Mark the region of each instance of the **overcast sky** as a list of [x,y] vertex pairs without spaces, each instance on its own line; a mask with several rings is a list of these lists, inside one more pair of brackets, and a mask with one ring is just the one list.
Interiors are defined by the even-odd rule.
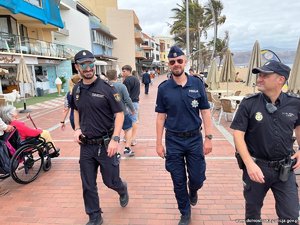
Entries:
[[[300,34],[300,0],[222,0],[224,7],[223,13],[227,18],[225,24],[219,27],[218,37],[223,39],[225,30],[229,30],[230,42],[229,46],[233,52],[241,50],[251,51],[255,40],[259,41],[261,49],[268,48],[275,51],[276,48],[296,50]],[[169,30],[167,23],[173,21],[169,18],[173,15],[170,9],[177,7],[176,2],[182,5],[182,0],[118,0],[119,9],[133,9],[136,13],[140,21],[143,31],[149,35],[169,35]],[[198,0],[203,6],[207,1]],[[211,34],[209,38],[212,39],[212,29]]]

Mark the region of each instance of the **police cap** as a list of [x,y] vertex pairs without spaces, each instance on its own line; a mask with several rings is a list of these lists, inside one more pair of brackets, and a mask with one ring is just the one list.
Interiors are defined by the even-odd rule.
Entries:
[[179,47],[175,46],[172,46],[170,49],[168,56],[168,58],[175,58],[185,54],[183,52]]
[[290,70],[291,70],[289,67],[282,63],[274,60],[269,60],[271,61],[267,61],[263,66],[255,68],[252,71],[253,74],[264,73],[268,74],[275,73],[280,74],[278,75],[284,76],[286,80],[289,78]]
[[93,53],[89,52],[91,51],[86,50],[82,50],[78,52],[74,57],[75,64],[76,63],[90,62],[94,62],[95,61],[95,57],[94,57]]

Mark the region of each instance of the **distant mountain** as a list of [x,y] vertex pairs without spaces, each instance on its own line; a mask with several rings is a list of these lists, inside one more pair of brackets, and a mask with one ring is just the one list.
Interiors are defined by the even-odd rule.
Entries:
[[[292,50],[285,50],[279,49],[281,50],[275,50],[273,47],[272,51],[274,51],[278,56],[283,63],[288,64],[293,64],[296,55],[296,51]],[[233,52],[234,55],[233,56],[234,64],[237,65],[248,65],[250,60],[251,54],[251,52],[248,52],[240,51],[238,52]],[[270,48],[269,48],[267,49],[272,49]],[[263,61],[265,61],[264,59]]]

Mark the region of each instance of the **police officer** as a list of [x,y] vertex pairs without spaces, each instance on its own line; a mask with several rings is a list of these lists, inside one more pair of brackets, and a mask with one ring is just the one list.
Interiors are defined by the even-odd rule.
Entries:
[[300,153],[293,153],[293,132],[295,128],[295,131],[298,144],[300,143],[300,98],[295,95],[288,94],[281,92],[282,87],[288,79],[290,71],[289,67],[280,62],[271,60],[265,63],[262,67],[254,68],[251,73],[258,74],[257,81],[258,90],[262,92],[244,99],[241,103],[231,126],[234,131],[234,139],[236,147],[245,165],[243,172],[244,194],[246,205],[246,224],[262,224],[261,217],[261,210],[264,198],[270,188],[273,192],[276,204],[276,211],[279,219],[278,224],[298,224],[299,208],[299,202],[297,186],[294,171],[292,170],[300,167]]
[[[181,216],[179,225],[186,225],[190,223],[191,217],[191,205],[196,205],[198,198],[197,191],[201,188],[206,177],[205,176],[206,165],[204,155],[212,152],[212,129],[209,106],[203,83],[199,78],[184,73],[184,68],[186,64],[187,60],[183,52],[176,46],[172,46],[168,55],[169,65],[172,74],[171,78],[160,84],[158,91],[155,110],[158,114],[156,124],[157,137],[156,150],[159,156],[166,159],[166,170],[170,172],[174,187],[175,194]],[[203,150],[203,144],[202,135],[200,131],[203,120],[205,130],[204,151]],[[166,153],[162,143],[162,139],[164,127],[166,128],[166,132],[165,136],[166,142]],[[187,183],[186,167],[190,181]],[[202,116],[202,120],[199,115],[199,109]]]
[[89,216],[89,221],[86,225],[98,225],[104,223],[101,215],[102,211],[99,205],[99,199],[96,180],[97,176],[97,170],[100,165],[100,171],[102,175],[103,183],[108,187],[116,191],[119,195],[120,206],[124,207],[128,204],[129,198],[126,183],[122,181],[119,175],[119,161],[116,153],[120,139],[119,135],[123,124],[124,116],[120,102],[120,98],[116,90],[107,83],[95,75],[95,59],[93,54],[85,49],[76,54],[74,58],[75,62],[75,67],[81,75],[82,79],[73,89],[72,96],[72,100],[74,109],[74,115],[75,129],[74,138],[80,145],[80,168],[83,192],[84,203],[86,212]]

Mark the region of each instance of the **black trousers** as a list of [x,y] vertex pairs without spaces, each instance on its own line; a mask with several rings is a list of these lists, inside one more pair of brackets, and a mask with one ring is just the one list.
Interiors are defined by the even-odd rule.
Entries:
[[263,223],[265,224],[264,220],[261,220],[261,209],[263,205],[263,201],[269,189],[271,189],[273,193],[276,202],[275,207],[278,218],[273,218],[272,223],[285,224],[289,224],[298,225],[299,207],[298,187],[296,181],[295,175],[293,171],[291,171],[288,181],[284,182],[279,180],[279,171],[276,171],[275,168],[268,167],[267,165],[262,165],[258,164],[262,171],[264,175],[265,179],[265,183],[263,184],[258,183],[251,180],[246,170],[243,171],[244,193],[246,204],[246,209],[245,216],[247,225],[260,225]]
[[148,94],[149,90],[149,83],[147,84],[145,84],[145,94]]
[[82,183],[84,204],[86,213],[89,215],[90,219],[93,219],[97,217],[101,211],[99,200],[98,190],[96,181],[99,167],[100,165],[100,170],[102,177],[103,183],[109,188],[113,189],[120,195],[125,193],[126,189],[119,175],[119,159],[117,159],[116,155],[111,158],[107,156],[107,151],[104,146],[94,145],[81,145],[80,154],[80,170]]

